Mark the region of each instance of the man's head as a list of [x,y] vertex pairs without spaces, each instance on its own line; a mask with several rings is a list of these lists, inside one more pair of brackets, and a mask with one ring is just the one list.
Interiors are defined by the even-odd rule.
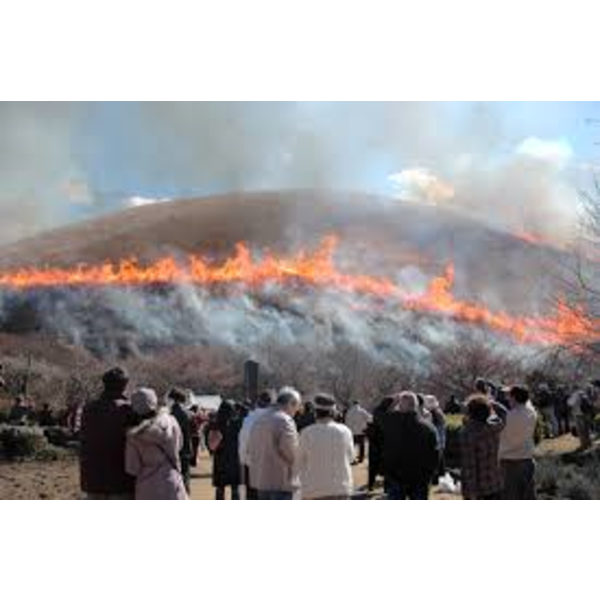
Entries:
[[278,407],[290,416],[295,416],[301,407],[302,401],[300,393],[295,389],[291,387],[284,387],[278,392],[277,403]]
[[511,387],[509,394],[511,400],[517,405],[523,405],[527,403],[529,399],[529,390],[524,386],[519,385],[515,385]]
[[475,422],[482,423],[487,423],[491,415],[491,407],[488,396],[481,394],[475,394],[467,398],[467,402],[466,406],[468,418]]
[[397,407],[397,411],[403,413],[407,414],[412,413],[417,413],[419,408],[419,404],[417,396],[414,392],[408,391],[402,391],[398,396]]
[[265,390],[258,395],[257,404],[258,408],[266,408],[272,405],[274,400],[274,392],[271,390]]
[[183,389],[177,388],[172,388],[168,394],[168,399],[174,403],[184,405],[187,401],[187,395]]
[[488,389],[488,385],[486,381],[482,378],[477,378],[475,382],[475,389],[478,394],[487,394],[489,390]]
[[125,369],[119,367],[115,367],[103,373],[102,380],[105,393],[106,393],[114,397],[119,397],[123,396],[129,382],[129,377]]
[[336,412],[336,402],[334,397],[328,394],[322,393],[318,393],[314,399],[314,403],[315,415],[317,420],[326,419],[334,419]]

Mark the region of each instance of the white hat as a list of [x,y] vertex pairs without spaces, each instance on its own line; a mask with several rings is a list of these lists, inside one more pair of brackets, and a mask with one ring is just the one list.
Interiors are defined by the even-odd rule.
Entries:
[[131,405],[134,412],[140,416],[144,416],[150,413],[157,411],[159,403],[156,393],[152,388],[139,388],[131,395]]
[[439,401],[437,399],[434,395],[428,395],[424,396],[424,407],[430,411],[434,410],[438,410],[440,407]]
[[403,413],[416,413],[418,410],[418,400],[416,394],[412,392],[408,391],[404,391],[398,395],[398,399],[397,410]]

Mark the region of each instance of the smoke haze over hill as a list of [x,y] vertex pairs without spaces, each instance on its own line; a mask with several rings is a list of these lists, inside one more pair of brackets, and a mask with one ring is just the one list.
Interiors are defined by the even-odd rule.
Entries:
[[[3,228],[0,241],[11,241],[54,226],[128,206],[137,206],[168,198],[235,191],[295,188],[351,189],[389,194],[395,192],[401,199],[452,206],[487,224],[512,231],[522,230],[547,237],[570,238],[575,218],[579,163],[566,129],[564,134],[538,135],[537,128],[518,127],[519,104],[513,109],[491,103],[337,103],[303,102],[297,103],[3,103],[0,108],[0,218],[9,225]],[[575,132],[577,120],[565,121]]]

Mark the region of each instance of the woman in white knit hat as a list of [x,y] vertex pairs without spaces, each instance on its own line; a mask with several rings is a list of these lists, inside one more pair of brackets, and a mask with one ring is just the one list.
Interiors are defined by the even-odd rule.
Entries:
[[300,435],[300,457],[299,464],[300,470],[301,492],[303,499],[349,499],[353,491],[353,479],[351,466],[355,456],[352,432],[346,425],[335,422],[334,418],[336,414],[336,403],[333,397],[327,394],[319,394],[315,397],[316,423],[303,429]]
[[140,388],[131,395],[131,405],[139,420],[139,424],[130,430],[127,437],[126,452],[126,471],[136,478],[135,498],[147,500],[185,500],[187,496],[182,476],[179,455],[182,444],[182,434],[176,420],[165,410],[160,408],[156,393],[151,388]]

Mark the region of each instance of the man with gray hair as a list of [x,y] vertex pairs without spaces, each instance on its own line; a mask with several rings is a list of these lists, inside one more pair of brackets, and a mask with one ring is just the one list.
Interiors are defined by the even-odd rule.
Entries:
[[252,484],[258,491],[258,498],[266,500],[291,500],[299,486],[297,467],[299,444],[299,438],[294,419],[302,404],[300,392],[290,387],[284,387],[278,393],[276,405],[254,422],[247,441],[246,451]]
[[405,391],[398,395],[395,409],[385,415],[383,422],[383,452],[385,477],[389,487],[389,499],[428,500],[429,487],[438,467],[439,454],[438,449],[438,437],[432,424],[421,418],[417,396],[413,392]]

